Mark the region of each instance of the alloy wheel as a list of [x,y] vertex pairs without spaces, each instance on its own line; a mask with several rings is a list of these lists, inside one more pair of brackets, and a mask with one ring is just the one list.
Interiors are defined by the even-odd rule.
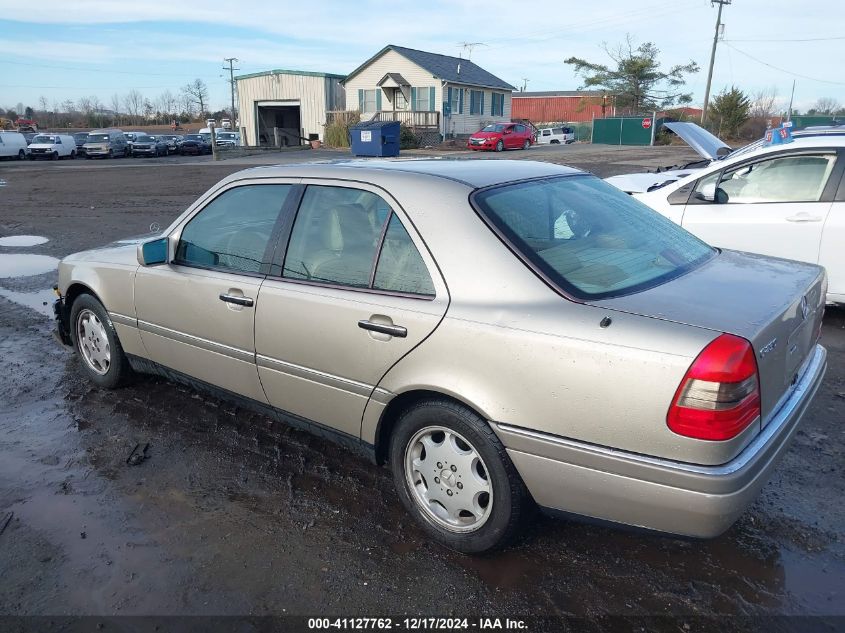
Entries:
[[105,327],[97,315],[92,311],[86,308],[79,312],[76,324],[76,333],[79,349],[87,365],[95,372],[100,375],[105,375],[108,371],[111,364],[111,353],[109,341]]
[[449,531],[461,533],[472,532],[481,528],[491,515],[493,504],[493,489],[490,474],[479,453],[466,438],[449,428],[438,426],[427,426],[415,433],[406,446],[404,460],[405,477],[412,498],[428,520],[436,526]]

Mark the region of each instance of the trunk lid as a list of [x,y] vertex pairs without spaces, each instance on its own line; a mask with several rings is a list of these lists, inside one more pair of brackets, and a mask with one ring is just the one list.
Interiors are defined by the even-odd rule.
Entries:
[[634,294],[592,302],[593,305],[737,335],[750,341],[755,353],[760,377],[762,426],[766,424],[784,395],[790,391],[800,369],[814,348],[824,312],[826,276],[823,268],[815,265],[745,253],[723,250],[701,267],[662,285]]

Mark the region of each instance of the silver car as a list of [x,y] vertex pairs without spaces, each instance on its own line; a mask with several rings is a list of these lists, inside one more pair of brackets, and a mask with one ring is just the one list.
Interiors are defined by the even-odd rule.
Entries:
[[156,238],[124,242],[64,258],[60,265],[56,313],[60,337],[76,351],[92,382],[112,389],[139,372],[152,372],[187,382],[345,444],[390,467],[402,503],[433,538],[462,552],[479,552],[500,546],[517,533],[533,502],[544,508],[683,535],[712,538],[727,529],[753,500],[786,449],[825,372],[827,354],[818,342],[824,307],[826,275],[819,266],[714,249],[599,178],[566,167],[525,161],[419,161],[354,162],[255,168],[231,175],[207,192]]

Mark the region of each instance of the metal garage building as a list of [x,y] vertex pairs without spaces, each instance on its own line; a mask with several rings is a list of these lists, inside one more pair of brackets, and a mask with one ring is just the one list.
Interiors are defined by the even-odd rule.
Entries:
[[240,129],[245,144],[252,146],[287,146],[304,144],[311,134],[315,134],[322,140],[327,111],[343,110],[345,106],[345,91],[340,82],[345,76],[336,74],[279,69],[258,73],[236,76],[240,118]]
[[512,98],[512,117],[517,118],[524,118],[536,123],[563,122],[586,122],[607,116],[615,116],[615,98],[611,95],[606,95],[599,91],[546,91],[544,92],[514,92]]

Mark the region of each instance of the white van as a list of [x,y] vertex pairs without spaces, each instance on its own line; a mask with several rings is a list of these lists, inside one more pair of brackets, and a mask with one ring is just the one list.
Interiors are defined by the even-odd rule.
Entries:
[[573,143],[575,139],[574,130],[570,127],[561,126],[555,127],[539,128],[537,135],[537,144],[566,144]]
[[22,160],[28,156],[29,152],[27,145],[26,139],[23,134],[16,132],[6,132],[4,131],[0,133],[0,157],[16,158]]
[[75,159],[77,154],[75,139],[71,135],[51,134],[38,134],[32,140],[29,147],[30,153],[29,159],[43,158],[57,160],[60,158],[66,158]]

